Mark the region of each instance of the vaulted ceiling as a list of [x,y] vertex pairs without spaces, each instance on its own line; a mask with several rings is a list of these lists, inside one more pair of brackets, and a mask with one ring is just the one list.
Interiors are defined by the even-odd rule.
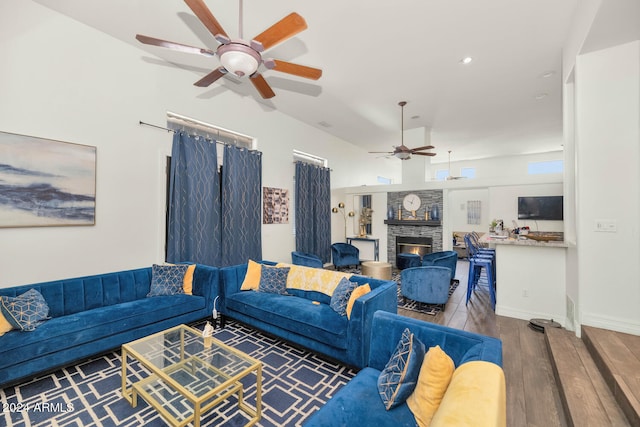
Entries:
[[[294,10],[306,19],[308,29],[267,51],[265,56],[320,68],[324,73],[319,80],[313,81],[261,68],[264,76],[276,93],[274,98],[264,101],[250,83],[239,84],[239,78],[226,76],[201,92],[211,98],[225,90],[252,97],[266,109],[275,109],[371,151],[386,150],[400,143],[400,101],[407,101],[404,116],[405,129],[428,128],[437,156],[434,160],[445,161],[449,149],[456,160],[492,156],[561,150],[562,138],[561,78],[562,49],[570,29],[577,0],[401,0],[394,2],[327,0],[244,0],[243,37],[248,40]],[[35,0],[40,3],[139,48],[142,61],[182,68],[189,77],[175,85],[191,84],[219,66],[219,60],[140,44],[135,38],[136,33],[215,50],[219,44],[182,0]],[[205,0],[206,4],[232,39],[239,34],[239,0]],[[471,56],[472,62],[465,65],[460,60]]]

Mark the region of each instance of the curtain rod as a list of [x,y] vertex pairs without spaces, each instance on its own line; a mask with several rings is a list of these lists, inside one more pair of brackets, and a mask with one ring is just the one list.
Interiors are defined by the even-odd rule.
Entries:
[[160,126],[152,124],[147,123],[142,121],[139,121],[139,125],[149,126],[152,127],[174,133],[176,132],[175,130]]
[[[168,128],[152,124],[141,121],[139,121],[139,125],[143,126],[147,126],[167,131],[167,132],[171,132],[175,134],[177,131],[173,129]],[[234,144],[229,144],[221,141],[213,140],[216,144],[225,145],[232,145]],[[259,150],[254,150],[244,147],[238,147],[252,152],[255,151],[257,152]]]

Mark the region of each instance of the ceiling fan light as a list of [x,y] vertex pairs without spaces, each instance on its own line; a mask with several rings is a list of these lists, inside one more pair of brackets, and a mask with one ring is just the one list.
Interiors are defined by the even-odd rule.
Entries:
[[398,152],[394,154],[396,157],[402,160],[406,160],[410,158],[411,156],[412,155],[408,152]]
[[248,46],[238,43],[232,43],[225,45],[221,45],[218,50],[220,60],[224,68],[229,72],[234,74],[239,77],[245,76],[245,75],[249,76],[256,72],[261,61],[260,55]]

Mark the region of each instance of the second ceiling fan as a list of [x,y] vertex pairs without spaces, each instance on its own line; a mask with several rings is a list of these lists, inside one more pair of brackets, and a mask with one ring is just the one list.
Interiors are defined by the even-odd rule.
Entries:
[[402,160],[406,160],[410,159],[412,155],[428,156],[431,157],[436,155],[436,153],[428,151],[436,147],[429,145],[414,148],[410,148],[404,145],[404,107],[407,103],[406,101],[402,101],[397,104],[401,107],[401,145],[394,147],[394,151],[388,152],[368,152],[370,153],[387,154],[392,155]]
[[136,39],[144,44],[163,47],[179,51],[198,54],[211,57],[217,55],[222,65],[205,76],[194,84],[201,87],[207,87],[228,73],[232,73],[239,77],[247,76],[263,98],[267,99],[276,96],[271,87],[259,72],[258,68],[262,63],[266,68],[314,80],[320,79],[322,70],[276,59],[262,59],[262,52],[292,37],[308,27],[303,17],[294,12],[283,18],[249,41],[242,40],[242,0],[240,0],[240,14],[239,39],[231,39],[206,5],[203,0],[184,0],[197,17],[220,44],[215,52],[211,50],[191,46],[137,34]]

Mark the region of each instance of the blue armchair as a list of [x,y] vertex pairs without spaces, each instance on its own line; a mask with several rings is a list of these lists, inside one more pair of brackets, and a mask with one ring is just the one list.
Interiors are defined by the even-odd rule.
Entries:
[[308,253],[298,251],[294,251],[291,253],[292,259],[292,264],[317,268],[323,268],[323,263],[321,259],[315,255]]
[[343,243],[333,243],[331,248],[333,263],[336,268],[348,266],[353,265],[358,266],[360,262],[359,257],[359,249],[351,244]]
[[448,267],[430,266],[408,268],[401,271],[401,293],[404,297],[421,303],[438,304],[445,305],[449,297],[451,271]]
[[451,284],[455,279],[456,270],[457,264],[457,252],[453,251],[444,251],[440,252],[437,252],[425,254],[422,259],[422,266],[435,266],[446,267],[451,270]]

